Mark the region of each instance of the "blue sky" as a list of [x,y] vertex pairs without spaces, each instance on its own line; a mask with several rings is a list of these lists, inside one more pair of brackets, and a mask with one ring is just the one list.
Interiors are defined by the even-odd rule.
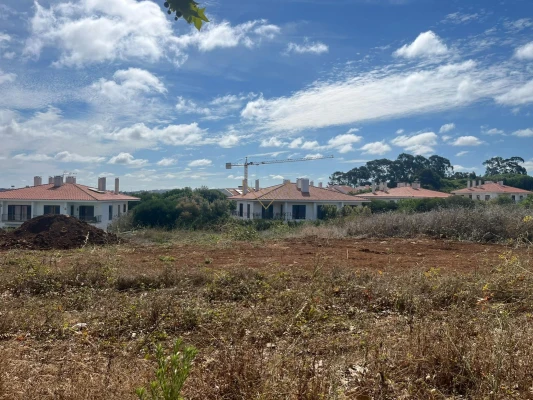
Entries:
[[250,168],[251,179],[259,178],[262,187],[305,176],[324,183],[333,171],[350,169],[370,159],[395,157],[402,152],[426,155],[438,154],[450,158],[457,171],[483,172],[482,162],[493,156],[523,156],[529,173],[533,174],[533,2],[527,0],[469,1],[415,0],[215,0],[202,2],[211,21],[199,33],[182,21],[176,22],[165,13],[162,2],[125,0],[38,1],[3,0],[0,11],[0,187],[21,186],[32,183],[32,177],[75,172],[80,183],[96,186],[98,176],[121,177],[123,190],[150,189],[190,186],[235,187],[241,182],[242,168],[226,171],[225,162],[240,162],[247,156],[256,161],[334,154],[334,159]]

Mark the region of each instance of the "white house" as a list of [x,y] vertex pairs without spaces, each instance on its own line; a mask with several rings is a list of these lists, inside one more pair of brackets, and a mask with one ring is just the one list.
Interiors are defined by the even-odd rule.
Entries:
[[273,186],[234,196],[229,198],[237,203],[236,218],[245,219],[271,219],[294,220],[314,220],[322,218],[322,207],[326,205],[333,205],[340,209],[345,206],[362,206],[369,201],[323,188],[310,185],[308,179],[298,179],[297,183],[292,183],[287,180],[282,184]]
[[398,183],[397,188],[388,188],[386,184],[381,184],[377,189],[375,183],[372,187],[372,192],[358,195],[354,197],[370,200],[380,200],[397,202],[403,199],[412,199],[435,198],[446,198],[452,196],[446,193],[425,189],[421,187],[419,182],[413,182],[412,184],[406,183]]
[[518,203],[523,200],[529,195],[533,194],[533,192],[509,186],[503,184],[503,181],[496,182],[486,181],[484,184],[481,180],[477,181],[476,180],[472,181],[468,180],[467,184],[467,188],[454,191],[452,191],[452,194],[469,198],[474,200],[487,201],[491,200],[503,195],[510,197],[513,201]]
[[66,182],[63,181],[63,175],[49,178],[49,183],[43,185],[41,177],[34,177],[34,186],[18,189],[0,192],[0,227],[18,227],[24,222],[36,216],[55,214],[64,214],[78,218],[94,225],[102,229],[106,229],[112,220],[128,212],[128,202],[141,200],[137,198],[120,194],[118,177],[115,181],[115,191],[106,191],[106,178],[99,178],[98,189],[78,184],[75,177],[67,177]]

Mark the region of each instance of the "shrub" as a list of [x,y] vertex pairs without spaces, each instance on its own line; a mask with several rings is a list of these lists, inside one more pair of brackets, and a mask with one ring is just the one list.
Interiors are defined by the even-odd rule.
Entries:
[[140,388],[136,390],[139,399],[164,400],[178,400],[182,399],[181,392],[183,388],[184,384],[190,373],[193,361],[198,351],[193,346],[183,346],[182,342],[179,338],[175,343],[172,353],[167,357],[164,353],[163,349],[161,345],[157,345],[155,355],[158,367],[156,370],[156,380],[150,383],[149,392],[144,388]]
[[369,206],[370,210],[371,208],[372,213],[382,213],[386,212],[395,211],[398,209],[398,204],[394,202],[390,201],[376,200],[372,200]]

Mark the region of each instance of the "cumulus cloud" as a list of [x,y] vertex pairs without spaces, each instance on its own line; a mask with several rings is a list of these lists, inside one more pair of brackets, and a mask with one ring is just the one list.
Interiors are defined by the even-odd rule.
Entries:
[[329,48],[326,44],[319,42],[312,42],[306,41],[302,44],[299,44],[292,42],[289,43],[285,51],[285,54],[295,53],[298,54],[313,54],[317,55],[329,52]]
[[213,141],[207,140],[204,136],[205,131],[199,128],[198,123],[175,125],[169,125],[163,128],[148,128],[144,123],[139,123],[104,135],[106,139],[127,142],[136,142],[140,144],[148,145],[151,143],[156,143],[160,142],[168,145],[177,146],[192,146],[206,144]]
[[399,136],[393,139],[391,143],[396,146],[401,147],[405,150],[416,155],[423,155],[435,152],[434,147],[438,142],[438,136],[433,132],[427,132],[419,134],[410,136],[405,135]]
[[533,60],[533,41],[532,41],[516,49],[515,53],[515,57],[518,59],[523,60]]
[[432,31],[428,31],[420,34],[411,44],[403,46],[394,52],[394,55],[398,57],[402,57],[410,59],[421,57],[440,56],[448,54],[448,49],[445,43]]
[[117,155],[112,157],[108,162],[108,164],[122,165],[126,166],[135,167],[141,167],[147,164],[149,160],[141,159],[135,159],[133,155],[129,153],[122,152]]
[[210,166],[212,165],[212,161],[208,159],[198,159],[200,160],[195,160],[190,162],[188,165],[190,167],[205,167]]
[[24,53],[29,56],[38,57],[45,47],[56,47],[59,52],[59,58],[54,64],[58,66],[74,66],[79,67],[89,64],[127,60],[141,60],[154,63],[166,57],[179,66],[187,59],[186,48],[195,47],[202,51],[208,51],[221,47],[235,47],[241,45],[252,47],[263,39],[270,39],[278,33],[280,28],[261,20],[247,22],[233,27],[227,22],[212,22],[199,32],[191,29],[191,33],[180,36],[175,36],[172,29],[172,22],[156,2],[144,0],[81,0],[75,3],[56,3],[47,8],[36,2],[34,15],[30,25],[31,35],[26,42]]
[[502,129],[493,128],[489,129],[488,127],[482,126],[482,133],[488,135],[505,135],[505,131],[501,130]]
[[362,140],[362,137],[351,133],[338,135],[328,140],[327,144],[322,145],[316,140],[309,140],[305,141],[304,138],[300,137],[288,142],[278,137],[274,136],[262,140],[260,146],[263,147],[288,147],[292,149],[315,150],[335,150],[342,154],[353,151],[353,144],[358,143]]
[[404,133],[404,129],[398,129],[396,132],[396,134],[400,135]]
[[368,143],[359,149],[363,151],[364,154],[380,155],[383,155],[392,150],[391,146],[390,146],[384,142],[386,141],[382,141],[378,142]]
[[122,103],[131,101],[132,98],[140,94],[157,93],[162,94],[167,91],[163,83],[156,76],[145,70],[137,68],[128,68],[130,69],[116,71],[113,76],[113,80],[100,79],[99,81],[91,85],[91,89],[99,96],[116,103],[120,102]]
[[481,140],[474,136],[461,136],[451,143],[454,146],[478,146],[482,144],[483,143]]
[[159,166],[166,167],[176,165],[178,161],[177,159],[173,158],[164,158],[157,162],[158,167]]
[[528,128],[526,129],[518,130],[514,132],[513,133],[514,136],[523,137],[533,137],[533,130],[532,128]]
[[218,143],[220,147],[227,148],[231,148],[236,146],[240,143],[241,137],[235,134],[231,133],[225,135],[220,138],[219,137]]
[[208,107],[199,107],[195,102],[191,101],[179,96],[177,100],[176,109],[179,113],[180,112],[187,114],[191,114],[210,115],[211,111]]
[[434,66],[400,72],[388,70],[377,70],[349,77],[340,77],[331,81],[319,82],[289,96],[267,100],[262,97],[249,102],[240,114],[245,121],[256,123],[262,129],[275,132],[291,132],[340,125],[359,123],[363,121],[388,119],[447,110],[465,106],[484,99],[500,95],[519,84],[516,78],[503,75],[500,67],[479,67],[473,60],[463,62]]
[[439,131],[439,133],[444,133],[452,131],[454,128],[455,130],[455,124],[453,123],[449,123],[442,126],[441,127]]

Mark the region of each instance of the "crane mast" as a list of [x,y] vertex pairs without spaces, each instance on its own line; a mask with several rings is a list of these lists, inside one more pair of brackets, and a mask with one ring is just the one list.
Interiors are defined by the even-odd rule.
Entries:
[[243,191],[243,195],[248,193],[248,178],[249,166],[255,166],[273,164],[296,162],[311,161],[323,159],[330,159],[335,157],[331,154],[330,156],[312,157],[307,158],[291,159],[279,160],[259,161],[261,162],[248,161],[248,157],[245,157],[245,162],[241,164],[226,163],[226,169],[232,169],[232,167],[238,167],[243,166],[244,168]]

